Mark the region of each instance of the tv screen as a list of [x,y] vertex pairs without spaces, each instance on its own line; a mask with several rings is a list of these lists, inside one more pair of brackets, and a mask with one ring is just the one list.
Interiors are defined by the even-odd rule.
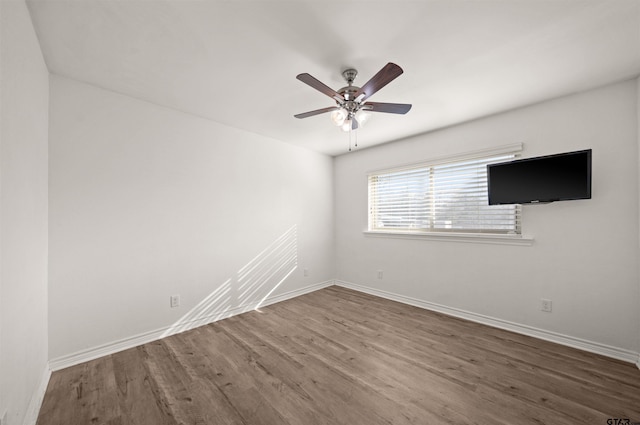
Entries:
[[591,163],[592,149],[511,161],[504,163],[487,165],[488,191],[489,205],[537,203],[581,199],[591,199]]

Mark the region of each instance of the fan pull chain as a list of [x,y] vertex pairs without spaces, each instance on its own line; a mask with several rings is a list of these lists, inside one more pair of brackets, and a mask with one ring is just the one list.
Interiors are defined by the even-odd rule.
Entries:
[[358,141],[357,143],[358,136],[358,132],[353,130],[351,127],[349,130],[349,152],[353,151],[352,150],[352,133],[355,133],[354,140],[355,141],[354,148],[357,148],[358,146]]

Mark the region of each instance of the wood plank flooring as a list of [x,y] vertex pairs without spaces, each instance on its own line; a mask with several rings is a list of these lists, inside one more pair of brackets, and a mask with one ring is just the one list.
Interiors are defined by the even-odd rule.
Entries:
[[53,373],[47,390],[37,425],[165,425],[188,424],[306,425],[445,424],[608,424],[607,419],[622,418],[640,422],[640,371],[634,365],[341,288],[331,287],[303,296]]

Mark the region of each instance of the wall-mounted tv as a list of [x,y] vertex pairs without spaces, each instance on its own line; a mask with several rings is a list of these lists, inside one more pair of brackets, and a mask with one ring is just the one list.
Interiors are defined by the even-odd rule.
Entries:
[[543,203],[581,199],[591,199],[592,149],[511,161],[503,163],[491,164],[487,166],[488,190],[488,205]]

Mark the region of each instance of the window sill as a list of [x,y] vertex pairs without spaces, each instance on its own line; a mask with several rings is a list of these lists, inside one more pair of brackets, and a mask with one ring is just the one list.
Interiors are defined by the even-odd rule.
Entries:
[[529,246],[533,245],[533,237],[518,235],[511,235],[471,233],[441,233],[437,232],[427,233],[417,233],[398,231],[364,231],[363,234],[368,237],[383,237],[390,238],[413,239],[432,240],[436,241],[459,242],[475,243],[494,244],[510,245]]

